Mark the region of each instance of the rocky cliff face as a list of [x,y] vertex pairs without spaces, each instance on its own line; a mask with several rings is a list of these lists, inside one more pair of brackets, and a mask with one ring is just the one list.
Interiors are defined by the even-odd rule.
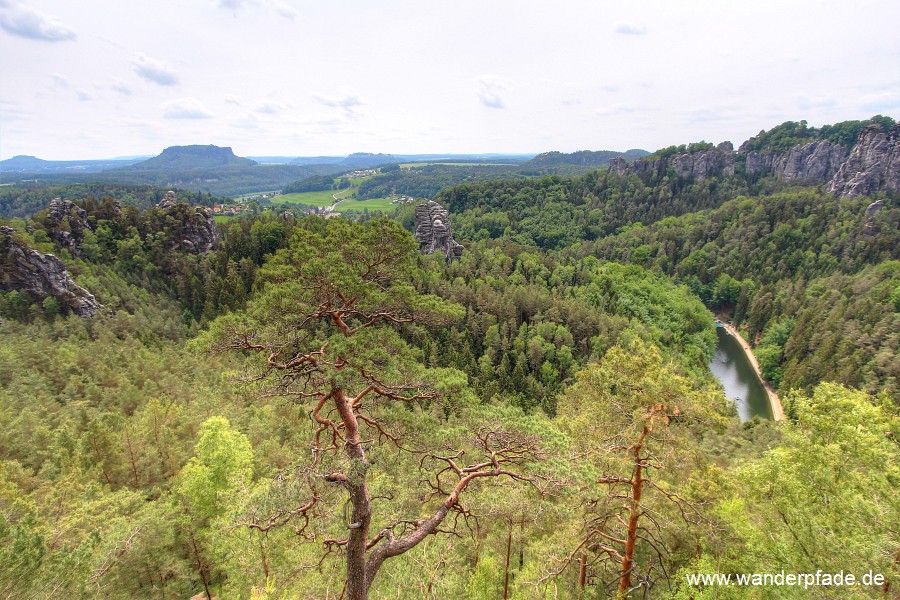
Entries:
[[80,256],[80,245],[86,231],[93,231],[87,219],[86,211],[69,200],[63,200],[59,197],[50,201],[44,223],[48,235],[60,246],[69,250],[73,256]]
[[662,177],[671,166],[679,177],[691,177],[700,181],[712,176],[727,176],[734,175],[735,169],[735,153],[731,142],[723,142],[713,149],[677,154],[670,157],[636,161],[630,164],[620,157],[613,158],[609,164],[609,172],[618,176],[622,176],[634,174],[642,177],[653,176]]
[[437,251],[443,253],[448,263],[462,255],[463,246],[453,239],[451,229],[448,211],[435,201],[429,201],[422,204],[417,205],[415,209],[415,236],[419,243],[421,251],[426,254],[432,254]]
[[178,203],[175,191],[168,191],[156,207],[169,215],[173,216],[180,225],[173,241],[173,247],[191,253],[205,253],[215,248],[216,242],[216,228],[212,213],[209,208],[201,206],[192,207],[183,203]]
[[82,317],[89,317],[104,309],[90,293],[76,284],[62,262],[51,254],[43,254],[20,243],[14,237],[15,232],[12,228],[0,226],[0,289],[7,291],[14,290],[27,293],[36,299],[41,301],[49,297],[55,298],[64,313],[73,313]]
[[798,181],[821,182],[828,181],[837,172],[849,152],[845,147],[826,140],[818,140],[807,144],[797,145],[787,152],[767,152],[747,151],[748,142],[743,143],[738,152],[746,155],[745,172],[748,176],[764,176],[773,174],[787,181]]
[[880,127],[873,125],[860,133],[857,142],[846,161],[842,164],[828,186],[829,191],[841,196],[853,197],[872,194],[881,191],[900,192],[900,125],[895,125],[886,134]]
[[729,176],[735,174],[735,160],[737,155],[744,155],[744,172],[748,177],[776,176],[788,182],[828,183],[828,190],[843,196],[869,195],[880,191],[900,192],[900,124],[885,133],[875,124],[861,133],[852,151],[839,144],[826,140],[817,140],[809,143],[796,145],[787,152],[750,150],[752,139],[744,143],[735,154],[731,142],[720,143],[715,149],[677,154],[664,158],[640,160],[630,164],[620,158],[614,158],[609,165],[609,173],[620,176],[637,175],[646,180],[651,177],[660,178],[674,170],[675,175],[700,181],[713,176]]
[[692,177],[697,180],[703,180],[711,176],[718,175],[727,176],[734,175],[735,157],[732,143],[727,141],[718,145],[715,149],[691,153],[676,155],[670,159],[669,164],[674,168],[677,175],[683,177]]

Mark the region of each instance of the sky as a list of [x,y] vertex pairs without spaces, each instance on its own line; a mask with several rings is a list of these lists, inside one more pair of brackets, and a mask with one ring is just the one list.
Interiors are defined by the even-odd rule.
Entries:
[[884,114],[900,120],[900,3],[896,0],[645,0],[638,2],[595,0],[507,0],[435,2],[397,0],[0,0],[0,160],[23,154],[55,161],[158,154],[168,146],[194,144],[230,146],[238,156],[314,156],[370,152],[397,153],[536,153],[546,151],[654,149],[702,140],[740,142],[785,121],[806,119],[813,126]]

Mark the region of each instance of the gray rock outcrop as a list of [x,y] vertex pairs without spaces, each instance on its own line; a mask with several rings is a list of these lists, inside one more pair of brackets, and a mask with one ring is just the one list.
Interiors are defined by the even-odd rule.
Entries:
[[880,228],[874,216],[879,213],[884,207],[884,200],[877,200],[868,206],[865,212],[865,219],[863,229],[863,236],[872,236],[876,235],[880,232]]
[[464,247],[453,239],[448,211],[435,201],[430,201],[417,205],[415,209],[415,236],[419,243],[420,251],[426,254],[432,254],[440,251],[445,257],[448,263],[461,256]]
[[174,191],[168,190],[161,201],[157,204],[157,208],[164,209],[170,209],[175,208],[178,203],[177,201],[177,197]]
[[760,152],[747,150],[749,140],[739,148],[739,153],[746,154],[745,173],[753,177],[764,176],[773,174],[787,181],[825,182],[832,178],[839,169],[849,151],[844,146],[825,140],[819,140],[795,146],[787,152],[768,151]]
[[852,150],[840,144],[824,139],[796,145],[787,151],[753,150],[755,138],[745,141],[735,154],[731,142],[725,142],[712,149],[676,154],[663,158],[650,158],[629,163],[620,157],[614,158],[609,162],[608,173],[619,176],[637,175],[645,181],[660,180],[667,174],[700,181],[713,176],[729,176],[735,174],[735,159],[739,154],[744,160],[743,173],[749,177],[775,176],[787,182],[798,183],[826,183],[828,191],[841,196],[853,197],[881,192],[900,193],[900,125],[895,125],[885,132],[880,125],[873,124],[861,132]]
[[80,246],[86,231],[93,231],[88,221],[86,211],[71,201],[55,198],[49,203],[44,223],[49,237],[61,247],[68,249],[73,256],[81,255]]
[[180,222],[180,226],[172,244],[172,248],[196,254],[206,253],[215,248],[217,239],[215,222],[211,211],[208,207],[200,206],[191,207],[185,203],[178,203],[175,192],[170,189],[156,207]]
[[842,164],[828,186],[827,190],[840,196],[853,197],[873,194],[881,191],[900,192],[900,125],[894,125],[886,134],[878,125],[870,125],[867,129],[861,132],[854,147],[846,161]]
[[7,291],[14,290],[24,292],[40,301],[50,297],[55,299],[64,313],[73,313],[82,317],[89,317],[104,309],[91,293],[76,284],[60,259],[51,254],[43,254],[26,246],[15,239],[15,230],[0,225],[0,289]]
[[735,169],[735,155],[732,143],[726,141],[712,149],[676,154],[666,158],[661,158],[640,160],[629,163],[619,156],[610,161],[608,169],[609,173],[620,176],[637,175],[643,178],[652,176],[663,177],[671,166],[677,176],[701,181],[713,176],[727,176],[734,175]]
[[608,173],[622,178],[628,174],[629,164],[623,157],[615,157],[608,163]]
[[715,149],[676,155],[670,158],[669,164],[674,168],[677,175],[681,177],[692,177],[700,182],[708,177],[716,175],[730,176],[734,174],[735,157],[732,143],[727,141],[718,145]]

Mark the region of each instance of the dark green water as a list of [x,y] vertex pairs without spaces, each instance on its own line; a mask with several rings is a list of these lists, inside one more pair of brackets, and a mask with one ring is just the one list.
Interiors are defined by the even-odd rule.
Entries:
[[772,413],[767,394],[763,386],[737,340],[726,332],[724,328],[717,328],[718,342],[714,355],[710,363],[710,369],[723,385],[726,397],[735,401],[741,422],[751,419],[755,416],[772,420]]

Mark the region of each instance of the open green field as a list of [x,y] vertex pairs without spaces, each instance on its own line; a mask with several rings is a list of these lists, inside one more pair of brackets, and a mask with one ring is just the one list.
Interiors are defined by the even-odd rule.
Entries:
[[[312,206],[321,207],[328,206],[334,203],[334,199],[332,195],[336,192],[329,190],[324,191],[296,193],[282,195],[272,198],[273,203],[280,204],[280,203],[301,204]],[[337,197],[340,198],[350,193],[352,188],[337,192]]]
[[228,222],[235,217],[232,215],[214,215],[213,217],[215,224],[222,224]]
[[397,204],[392,204],[390,198],[374,198],[372,199],[362,200],[350,199],[340,202],[335,209],[338,212],[354,211],[363,212],[364,209],[386,211],[390,211],[401,206]]

